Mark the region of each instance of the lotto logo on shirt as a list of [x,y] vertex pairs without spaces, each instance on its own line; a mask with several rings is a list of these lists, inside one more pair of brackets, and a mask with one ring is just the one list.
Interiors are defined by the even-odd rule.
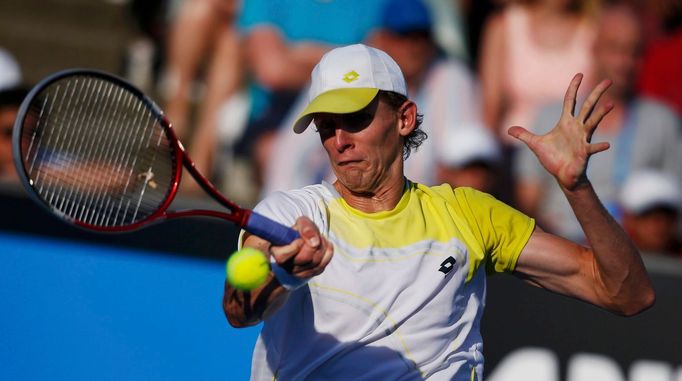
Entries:
[[447,275],[454,267],[455,263],[456,265],[456,259],[451,256],[450,256],[442,262],[438,271],[442,272],[442,273]]

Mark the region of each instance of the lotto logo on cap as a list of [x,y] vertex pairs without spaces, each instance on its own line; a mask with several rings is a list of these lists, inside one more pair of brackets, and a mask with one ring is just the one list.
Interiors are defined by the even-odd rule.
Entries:
[[323,56],[319,63],[315,67],[311,76],[312,81],[309,93],[309,102],[306,108],[299,116],[294,125],[294,131],[299,134],[306,129],[313,118],[313,114],[322,112],[343,114],[359,111],[368,105],[376,96],[379,90],[390,91],[407,96],[405,80],[396,62],[383,51],[360,44],[356,44],[331,50]]

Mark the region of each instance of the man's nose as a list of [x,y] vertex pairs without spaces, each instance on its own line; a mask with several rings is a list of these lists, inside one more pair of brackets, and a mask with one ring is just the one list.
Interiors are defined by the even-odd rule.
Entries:
[[342,152],[352,146],[352,137],[350,133],[345,129],[338,124],[334,131],[335,134],[334,137],[335,148],[340,152]]

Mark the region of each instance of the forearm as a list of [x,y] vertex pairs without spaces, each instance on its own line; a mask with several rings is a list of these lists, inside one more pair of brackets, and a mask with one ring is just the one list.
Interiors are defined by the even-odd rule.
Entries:
[[595,290],[597,298],[603,306],[613,311],[628,315],[634,314],[650,306],[654,299],[654,292],[652,286],[638,250],[620,226],[607,211],[599,200],[592,186],[588,181],[571,190],[563,189],[564,193],[576,216],[590,244],[593,258],[593,269],[592,274],[596,283]]
[[277,90],[299,89],[309,81],[312,68],[328,48],[320,44],[308,43],[288,44],[278,31],[272,28],[264,27],[252,32],[246,41],[246,49],[249,61],[258,81],[266,87]]
[[236,289],[225,282],[225,291],[223,301],[223,308],[230,325],[237,328],[246,327],[258,324],[262,321],[264,317],[278,309],[286,300],[289,292],[280,285],[271,272],[266,281],[261,287],[248,291],[243,291]]
[[289,46],[283,47],[279,55],[273,56],[269,65],[269,84],[275,88],[287,90],[288,89],[298,89],[307,84],[310,79],[310,74],[316,64],[321,58],[330,48],[324,45],[316,43],[300,43]]
[[[255,248],[266,254],[276,262],[277,266],[272,266],[264,285],[249,291],[236,290],[226,283],[223,306],[229,322],[236,327],[242,327],[256,324],[279,309],[287,300],[290,291],[303,286],[311,278],[322,273],[331,260],[333,253],[333,245],[320,234],[319,230],[311,220],[306,217],[299,217],[293,227],[298,233],[300,237],[285,245],[279,246],[273,246],[268,242],[254,235],[246,235],[243,246]],[[277,275],[271,270],[275,267]]]
[[[226,281],[223,302],[223,309],[230,324],[235,327],[244,327],[258,324],[269,313],[273,312],[286,301],[289,292],[280,284],[274,276],[271,270],[267,279],[260,287],[247,291],[238,290],[233,287]],[[243,247],[252,247],[257,249],[264,253],[269,253],[268,249],[269,243],[255,236],[248,236],[245,240]]]

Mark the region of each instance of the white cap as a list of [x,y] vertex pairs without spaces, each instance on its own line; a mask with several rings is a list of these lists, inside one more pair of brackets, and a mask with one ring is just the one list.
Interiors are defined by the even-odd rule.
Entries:
[[626,181],[621,191],[620,199],[623,207],[626,211],[637,214],[644,212],[654,207],[661,206],[669,207],[679,211],[682,200],[682,194],[678,185],[672,177],[659,171],[651,170],[643,170],[630,175]]
[[379,90],[390,91],[407,96],[407,89],[404,77],[397,63],[383,51],[361,44],[356,44],[334,49],[326,53],[312,71],[308,105],[298,117],[293,128],[296,133],[301,133],[307,128],[313,118],[313,114],[322,112],[342,114],[356,112],[366,107],[376,96]]
[[8,52],[0,47],[0,90],[12,88],[20,85],[22,78],[20,67],[14,57]]
[[460,167],[476,161],[480,161],[495,164],[500,160],[501,154],[500,147],[491,132],[481,124],[473,124],[464,126],[453,126],[453,130],[448,132],[447,140],[439,155],[439,160],[447,166],[454,167]]

